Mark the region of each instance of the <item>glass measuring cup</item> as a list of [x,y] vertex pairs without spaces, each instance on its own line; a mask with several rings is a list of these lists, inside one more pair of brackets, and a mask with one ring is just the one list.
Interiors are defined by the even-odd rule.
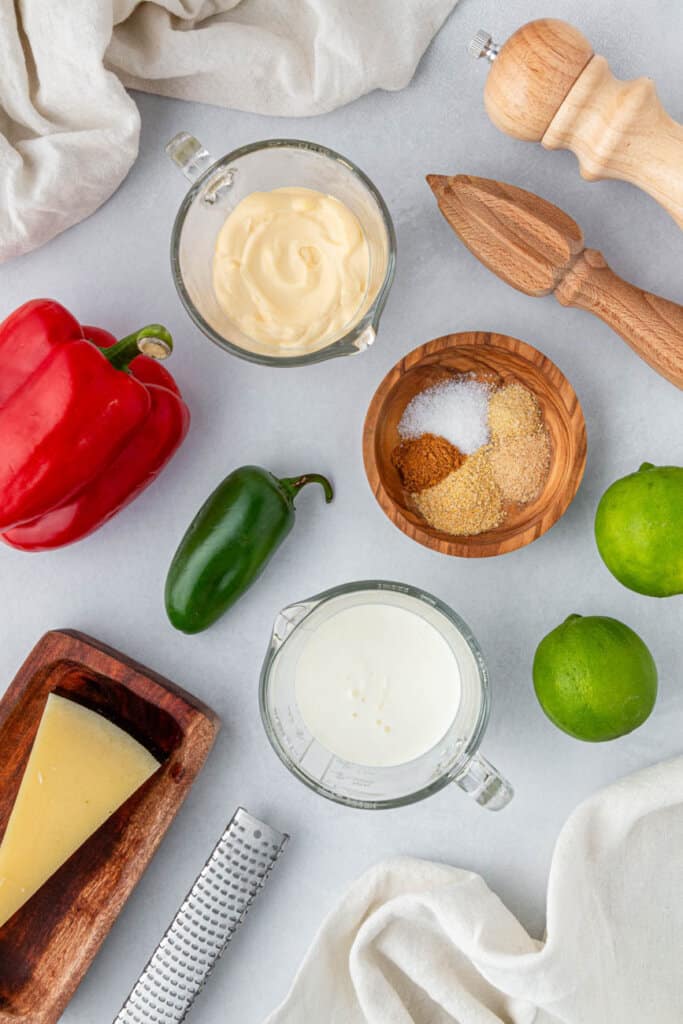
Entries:
[[[282,610],[276,619],[260,679],[260,705],[263,724],[272,747],[289,770],[305,784],[324,797],[349,806],[370,809],[398,807],[423,799],[453,782],[490,810],[502,809],[513,796],[513,788],[478,751],[489,715],[489,688],[487,671],[480,648],[469,628],[457,614],[432,595],[405,584],[383,581],[363,581],[339,586]],[[417,759],[392,767],[369,767],[350,763],[331,753],[308,730],[296,701],[295,666],[308,634],[333,615],[346,608],[372,603],[390,604],[419,615],[439,631],[454,653],[461,678],[461,700],[454,719],[438,744]]]
[[[192,320],[208,338],[225,350],[250,361],[270,366],[298,366],[361,352],[374,342],[380,318],[395,274],[396,238],[390,214],[378,190],[360,169],[338,153],[314,143],[288,139],[275,139],[252,143],[215,160],[193,135],[182,131],[166,145],[166,151],[192,185],[181,204],[172,230],[171,257],[173,278],[181,300]],[[371,259],[367,291],[357,311],[340,336],[322,337],[303,351],[278,351],[274,346],[249,338],[235,325],[217,302],[212,285],[212,264],[217,235],[232,209],[253,191],[267,191],[284,186],[300,186],[330,194],[346,205],[358,218],[366,238]]]

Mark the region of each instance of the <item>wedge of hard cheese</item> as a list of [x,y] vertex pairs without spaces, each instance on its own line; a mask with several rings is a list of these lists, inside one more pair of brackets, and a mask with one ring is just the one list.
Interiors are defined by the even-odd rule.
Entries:
[[52,875],[156,770],[160,765],[145,748],[125,732],[98,714],[56,694],[49,694],[18,794],[0,848],[0,927],[4,924]]

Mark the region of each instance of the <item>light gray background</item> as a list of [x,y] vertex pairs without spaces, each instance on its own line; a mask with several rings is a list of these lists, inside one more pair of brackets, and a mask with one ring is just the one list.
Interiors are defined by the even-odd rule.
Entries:
[[[0,550],[2,616],[1,690],[45,630],[61,626],[82,629],[178,681],[213,706],[225,723],[215,751],[149,870],[125,909],[63,1019],[68,1024],[92,1024],[112,1018],[238,802],[294,836],[268,891],[196,1006],[194,1019],[210,1024],[231,1020],[256,1024],[281,1000],[320,921],[358,874],[381,858],[402,853],[431,858],[479,871],[535,936],[543,933],[546,877],[558,830],[578,801],[625,773],[680,752],[683,718],[679,666],[680,600],[650,600],[621,588],[599,561],[591,532],[595,506],[606,485],[645,461],[681,463],[681,395],[643,363],[603,324],[586,314],[516,293],[475,262],[440,217],[423,175],[464,172],[499,178],[531,189],[567,208],[622,277],[683,303],[683,235],[653,200],[624,183],[583,183],[571,153],[550,153],[499,134],[485,116],[481,99],[487,66],[469,62],[464,47],[475,30],[485,25],[503,39],[523,21],[551,13],[577,22],[622,78],[652,73],[669,113],[683,121],[680,50],[683,10],[678,0],[499,4],[493,0],[463,0],[425,57],[411,86],[399,94],[376,93],[330,115],[305,121],[270,119],[139,95],[143,125],[140,157],[123,186],[97,214],[42,249],[0,270],[1,316],[32,296],[55,296],[85,322],[100,323],[120,335],[154,319],[168,323],[178,345],[170,365],[192,407],[193,427],[185,445],[157,483],[97,535],[71,548],[38,556]],[[281,606],[344,581],[372,576],[404,580],[436,593],[468,621],[484,648],[493,680],[493,711],[483,750],[513,781],[518,795],[499,815],[487,813],[454,788],[404,810],[376,813],[347,810],[316,797],[286,773],[266,742],[257,711],[257,679],[273,616]],[[259,138],[288,135],[313,139],[346,153],[374,179],[391,209],[399,238],[398,272],[375,347],[363,355],[295,371],[267,369],[234,359],[209,344],[189,322],[173,290],[167,254],[171,224],[186,186],[162,152],[165,141],[180,129],[190,129],[217,155]],[[407,351],[443,332],[488,328],[523,338],[549,355],[570,378],[582,403],[589,431],[587,474],[575,502],[553,530],[528,548],[493,560],[451,560],[415,545],[386,520],[367,487],[361,459],[361,426],[369,400],[386,371]],[[263,578],[226,618],[205,634],[189,638],[171,630],[162,607],[163,580],[176,543],[199,505],[227,471],[251,461],[287,476],[305,470],[328,472],[336,484],[337,500],[327,508],[313,489],[300,498],[296,529]],[[633,626],[650,646],[660,669],[660,697],[651,719],[633,735],[605,745],[584,745],[557,731],[544,717],[532,692],[530,665],[540,638],[571,612],[610,614]]]

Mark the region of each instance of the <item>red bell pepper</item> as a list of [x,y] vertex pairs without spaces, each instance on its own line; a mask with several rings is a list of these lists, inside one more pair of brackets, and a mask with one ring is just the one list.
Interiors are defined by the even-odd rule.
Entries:
[[98,328],[81,326],[64,307],[50,300],[34,300],[17,309],[0,327],[0,528],[3,541],[22,550],[43,550],[71,543],[94,531],[130,501],[154,479],[183,440],[189,425],[189,412],[171,375],[154,361],[169,354],[173,343],[165,328],[153,324],[118,342],[111,334]]

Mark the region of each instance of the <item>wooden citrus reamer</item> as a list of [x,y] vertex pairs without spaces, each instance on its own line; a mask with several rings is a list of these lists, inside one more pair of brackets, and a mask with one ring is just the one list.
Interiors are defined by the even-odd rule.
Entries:
[[427,179],[444,217],[467,247],[484,265],[513,287],[532,296],[553,294],[562,305],[580,308],[595,314],[620,335],[642,359],[677,386],[683,388],[683,307],[628,283],[613,272],[599,251],[585,248],[582,231],[577,223],[562,210],[535,194],[495,180],[462,175],[452,176],[428,175]]
[[479,31],[469,45],[472,56],[485,57],[493,63],[485,88],[485,105],[492,122],[504,132],[522,140],[541,142],[548,149],[568,148],[577,155],[582,176],[589,180],[610,178],[628,181],[652,195],[683,228],[683,127],[672,119],[661,106],[653,81],[647,77],[624,83],[614,77],[605,58],[594,54],[590,42],[572,25],[556,19],[542,19],[522,25],[501,48],[493,42],[488,32]]

